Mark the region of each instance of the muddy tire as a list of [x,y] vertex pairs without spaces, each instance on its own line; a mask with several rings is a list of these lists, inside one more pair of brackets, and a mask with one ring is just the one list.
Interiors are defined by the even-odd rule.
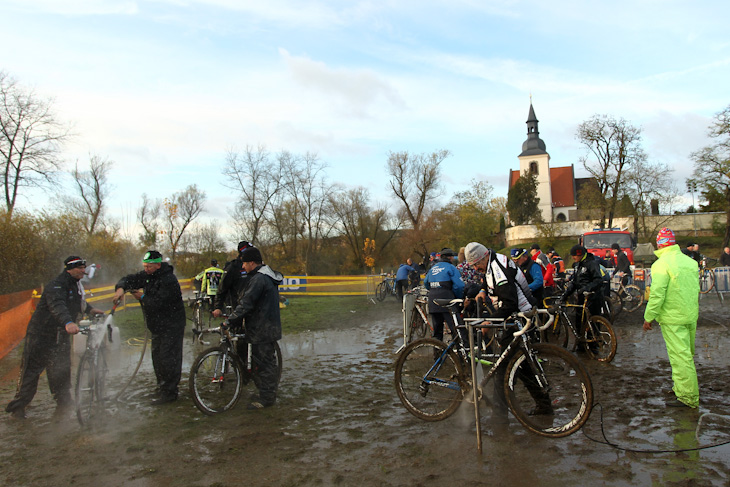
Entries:
[[376,290],[376,297],[378,301],[384,301],[386,297],[387,288],[384,282],[382,282],[377,285]]
[[583,339],[583,344],[589,356],[593,359],[603,362],[608,362],[612,361],[616,354],[617,346],[616,335],[609,321],[601,316],[594,315],[589,318],[585,328]]
[[608,300],[610,300],[612,306],[614,321],[618,317],[623,310],[623,305],[621,297],[617,291],[611,290]]
[[202,352],[194,362],[189,375],[189,391],[197,408],[206,415],[212,415],[227,411],[234,407],[240,398],[243,386],[244,368],[239,358],[222,347],[212,347]]
[[509,408],[521,424],[531,432],[542,436],[556,438],[571,435],[580,429],[588,420],[593,402],[593,392],[591,380],[586,370],[577,358],[565,349],[549,344],[534,344],[533,348],[535,360],[531,360],[524,350],[519,350],[509,363],[505,375],[504,390]]
[[76,380],[75,391],[76,413],[78,421],[82,425],[89,425],[99,423],[102,419],[104,411],[104,403],[105,383],[107,371],[107,364],[105,354],[103,350],[99,350],[95,357],[92,353],[84,353],[79,363]]
[[[395,366],[395,386],[398,396],[405,407],[411,414],[425,421],[439,421],[448,417],[457,410],[464,395],[467,383],[462,364],[454,351],[450,350],[444,355],[448,345],[431,337],[411,342],[398,356]],[[443,361],[439,361],[443,355]]]
[[412,315],[408,340],[408,342],[425,337],[429,326],[428,323],[424,322],[423,317],[415,310]]
[[547,329],[541,332],[540,337],[542,343],[549,343],[563,348],[567,348],[569,340],[570,332],[564,316],[562,313],[558,313],[552,325]]
[[634,285],[629,285],[624,288],[622,293],[621,298],[624,309],[628,312],[632,312],[640,308],[644,301],[644,294],[638,286]]

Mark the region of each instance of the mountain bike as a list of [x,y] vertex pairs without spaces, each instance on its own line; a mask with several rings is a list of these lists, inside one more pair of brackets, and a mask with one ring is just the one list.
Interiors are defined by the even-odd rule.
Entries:
[[376,290],[376,298],[380,301],[384,301],[388,295],[397,296],[395,285],[396,282],[395,277],[389,275],[384,278],[382,282],[377,285]]
[[75,389],[76,414],[80,425],[88,425],[101,422],[105,408],[105,385],[108,368],[106,356],[106,347],[105,340],[112,340],[113,316],[117,306],[114,305],[105,319],[103,315],[96,315],[89,326],[80,326],[80,333],[87,337],[86,348],[78,364]]
[[707,258],[703,257],[700,262],[699,274],[700,288],[700,293],[705,294],[711,291],[714,287],[715,283],[715,279],[714,270],[708,267],[708,262]]
[[424,287],[420,286],[406,292],[415,295],[415,302],[411,317],[406,344],[416,339],[425,337],[429,329],[433,335],[433,329],[428,318],[428,291]]
[[[246,386],[250,384],[255,384],[257,380],[257,366],[251,352],[251,344],[247,342],[245,329],[234,332],[227,326],[222,324],[218,327],[202,330],[198,338],[202,343],[202,335],[209,333],[220,334],[220,342],[218,346],[209,348],[200,353],[192,365],[189,376],[189,391],[197,408],[206,415],[212,415],[227,411],[234,407],[243,393]],[[283,361],[278,341],[275,345],[276,362],[278,369],[278,380],[281,376]],[[240,343],[247,343],[245,356],[239,356],[237,349]]]
[[199,341],[198,338],[204,328],[210,328],[212,317],[210,310],[212,303],[211,297],[206,294],[199,294],[199,291],[194,291],[194,296],[191,300],[192,314],[191,320],[193,324],[192,333],[193,341]]
[[[560,297],[553,297],[544,299],[550,311],[556,314],[556,318],[551,325],[544,330],[541,335],[542,341],[555,344],[564,348],[568,347],[570,332],[575,338],[573,351],[580,347],[585,350],[590,358],[603,362],[611,362],[615,356],[617,348],[617,339],[611,324],[606,318],[596,315],[590,315],[587,305],[588,297],[593,293],[583,292],[585,298],[582,304],[574,304],[561,301]],[[568,308],[580,309],[583,326],[583,334],[579,335],[577,324],[569,317]]]
[[[528,313],[518,313],[507,319],[473,318],[456,326],[465,334],[480,333],[482,329],[501,329],[505,334],[516,328],[509,343],[498,353],[491,353],[478,337],[472,354],[469,350],[470,345],[462,343],[461,333],[457,333],[448,344],[432,338],[425,338],[412,342],[399,354],[395,366],[395,387],[400,400],[410,413],[424,421],[439,421],[447,418],[457,410],[462,401],[483,398],[482,391],[487,382],[494,376],[498,368],[506,365],[502,387],[508,407],[523,426],[533,433],[548,437],[561,437],[570,435],[580,429],[588,419],[593,404],[593,389],[589,375],[578,359],[566,350],[551,344],[532,343],[527,332],[534,323],[534,316],[539,310]],[[472,371],[465,365],[472,359],[486,371],[475,392],[472,388]],[[456,311],[463,300],[436,299],[436,303],[449,309],[454,319],[458,319]]]
[[612,289],[610,299],[612,302],[616,315],[625,310],[630,313],[640,308],[644,301],[644,293],[638,286],[631,284],[624,285],[622,282],[622,277],[618,276],[614,278],[614,283],[617,287],[616,291]]

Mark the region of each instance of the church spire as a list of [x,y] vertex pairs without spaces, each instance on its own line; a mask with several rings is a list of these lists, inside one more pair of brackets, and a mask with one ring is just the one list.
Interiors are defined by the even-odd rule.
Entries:
[[538,123],[532,103],[531,101],[529,111],[527,122],[527,140],[523,143],[521,156],[535,155],[542,154],[546,154],[546,147],[544,142],[539,138]]

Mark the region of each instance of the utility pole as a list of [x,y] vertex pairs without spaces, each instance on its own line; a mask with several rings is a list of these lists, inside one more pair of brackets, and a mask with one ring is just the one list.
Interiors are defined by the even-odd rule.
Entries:
[[697,189],[697,181],[693,179],[688,179],[686,182],[687,186],[687,190],[691,193],[692,197],[693,222],[694,232],[695,238],[697,235],[697,231],[696,216],[697,210],[695,206],[695,202],[694,195]]

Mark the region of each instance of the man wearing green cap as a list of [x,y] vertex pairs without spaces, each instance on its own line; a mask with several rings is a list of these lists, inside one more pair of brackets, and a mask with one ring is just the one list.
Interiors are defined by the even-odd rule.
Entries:
[[128,275],[120,279],[115,288],[114,302],[118,303],[127,291],[140,301],[147,326],[152,336],[151,345],[152,360],[157,382],[156,396],[151,403],[157,405],[175,401],[178,395],[178,385],[181,377],[183,341],[186,319],[181,290],[172,265],[162,261],[162,256],[157,250],[150,250],[143,256],[143,272]]

